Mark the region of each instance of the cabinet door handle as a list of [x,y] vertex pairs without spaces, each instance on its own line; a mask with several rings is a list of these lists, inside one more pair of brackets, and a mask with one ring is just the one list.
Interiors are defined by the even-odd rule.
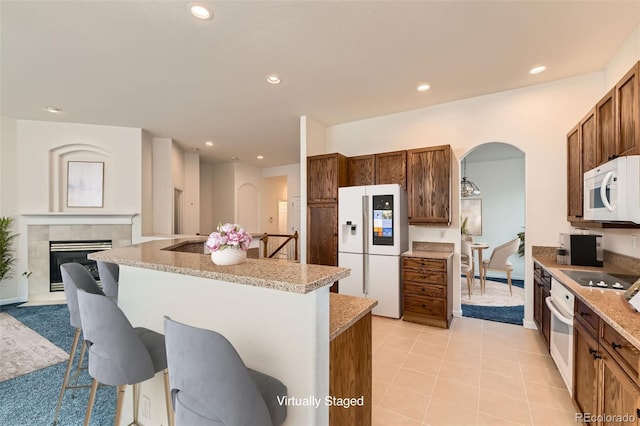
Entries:
[[612,342],[611,345],[614,350],[616,350],[623,347],[622,346],[621,344],[618,344],[614,342]]
[[426,308],[426,305],[424,304],[422,304],[422,308]]
[[598,351],[590,347],[589,348],[589,353],[592,355],[596,354],[597,352]]
[[579,315],[583,317],[591,315],[587,312],[585,312],[579,311]]
[[589,349],[589,353],[593,356],[594,360],[600,359],[602,358],[601,356],[596,349],[590,348]]

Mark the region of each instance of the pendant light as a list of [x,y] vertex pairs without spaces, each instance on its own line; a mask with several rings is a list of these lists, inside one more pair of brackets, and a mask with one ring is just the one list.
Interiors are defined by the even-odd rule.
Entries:
[[463,177],[461,181],[461,189],[460,187],[462,197],[467,197],[480,195],[480,191],[476,184],[470,180],[466,176],[466,159],[463,159]]

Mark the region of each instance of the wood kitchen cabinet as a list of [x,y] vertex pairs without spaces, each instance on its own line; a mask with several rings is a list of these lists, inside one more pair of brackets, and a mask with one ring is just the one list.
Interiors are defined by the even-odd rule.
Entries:
[[615,88],[613,88],[600,100],[596,106],[596,133],[597,155],[595,166],[584,170],[587,171],[614,158],[617,153],[616,124],[616,109]]
[[436,259],[417,257],[402,257],[403,312],[403,320],[444,328],[449,328],[452,316],[453,286],[451,276],[451,256],[446,259]]
[[582,145],[580,135],[580,125],[576,125],[567,135],[567,216],[569,221],[581,220],[583,213],[583,180],[582,157]]
[[551,276],[539,263],[534,262],[534,319],[539,331],[546,343],[547,350],[549,350],[550,342],[550,332],[551,314],[545,300],[550,296]]
[[375,155],[363,155],[365,156],[348,157],[348,179],[347,186],[371,185],[375,184]]
[[347,157],[341,154],[336,153],[309,157],[307,157],[307,203],[313,203],[338,202],[338,188],[342,186],[347,186],[347,176],[348,166]]
[[308,232],[307,239],[307,263],[332,266],[337,266],[337,260],[338,234],[337,230],[338,214],[338,208],[337,203],[318,203],[316,204],[308,204],[307,209],[307,228]]
[[[640,392],[638,370],[640,359],[640,352],[607,323],[599,318],[596,313],[580,300],[576,299],[574,322],[574,359],[573,382],[573,399],[580,413],[588,413],[592,416],[586,424],[601,425],[638,425],[640,402]],[[635,416],[632,422],[620,421],[617,416]],[[597,423],[595,416],[601,416],[601,422]]]
[[640,83],[640,61],[631,68],[615,86],[616,114],[616,126],[617,146],[616,155],[620,156],[640,154],[640,126],[640,95],[639,91]]
[[410,150],[407,153],[407,178],[409,223],[427,225],[450,225],[451,221],[451,149],[449,145],[444,145]]
[[375,155],[375,184],[400,184],[406,191],[407,187],[407,151],[398,151],[376,154]]

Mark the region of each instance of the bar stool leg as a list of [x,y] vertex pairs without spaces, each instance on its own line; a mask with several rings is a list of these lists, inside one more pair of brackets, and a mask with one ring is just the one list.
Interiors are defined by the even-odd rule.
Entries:
[[122,413],[122,408],[124,400],[125,390],[126,385],[118,385],[117,388],[117,397],[116,410],[114,424],[119,426],[120,422],[120,418]]
[[78,343],[80,334],[80,329],[76,328],[70,354],[69,357],[65,374],[59,396],[54,417],[53,424],[55,426],[57,423],[65,390],[66,390],[68,384],[70,373]]
[[170,391],[170,385],[169,380],[168,369],[165,369],[163,374],[165,391],[165,398],[167,413],[168,426],[174,426],[175,423],[173,407],[171,402]]
[[89,422],[95,400],[96,393],[98,385],[98,381],[94,378],[93,380],[86,413],[84,422],[84,426],[89,426]]

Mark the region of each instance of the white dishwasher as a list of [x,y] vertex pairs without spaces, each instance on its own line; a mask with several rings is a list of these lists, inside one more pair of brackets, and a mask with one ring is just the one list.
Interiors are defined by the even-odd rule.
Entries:
[[575,296],[562,284],[552,277],[551,285],[550,296],[546,298],[546,303],[549,308],[551,313],[550,336],[550,353],[571,395],[572,393],[573,351],[573,326],[574,306]]

